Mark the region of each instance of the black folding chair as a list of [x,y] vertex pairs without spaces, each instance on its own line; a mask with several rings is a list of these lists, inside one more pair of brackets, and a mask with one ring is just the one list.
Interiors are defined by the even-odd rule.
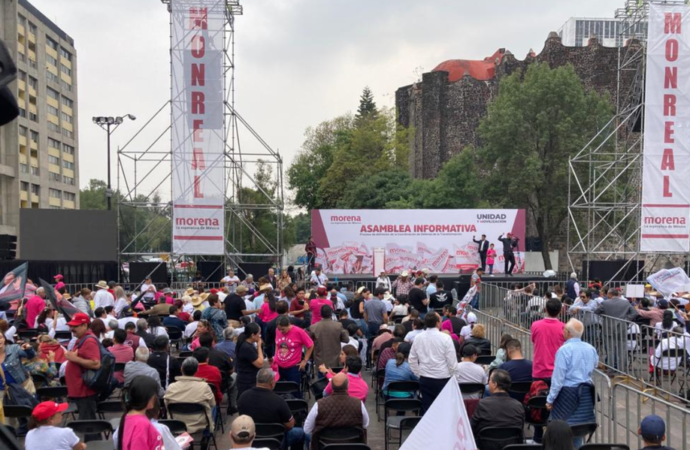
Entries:
[[169,341],[171,346],[174,344],[179,352],[180,345],[183,341],[183,335],[182,331],[178,328],[174,327],[165,327],[168,335]]
[[523,382],[515,382],[511,383],[511,386],[508,392],[512,398],[514,398],[522,404],[525,396],[529,391],[531,389],[532,381],[527,381]]
[[217,450],[218,448],[214,432],[211,432],[211,423],[212,418],[207,415],[205,406],[203,404],[197,403],[179,402],[181,403],[166,403],[166,408],[168,412],[170,419],[175,419],[175,415],[179,416],[202,414],[205,416],[206,422],[206,427],[204,431],[208,434],[210,441]]
[[589,443],[589,442],[598,428],[598,423],[583,423],[585,424],[572,425],[571,428],[574,437],[580,437],[582,438],[587,437],[585,443]]
[[194,356],[192,351],[182,351],[179,353],[179,357],[185,358]]
[[507,446],[513,444],[520,444],[524,442],[523,431],[521,427],[488,427],[481,430],[479,433],[476,441],[477,447],[483,450],[502,450]]
[[485,392],[486,386],[481,383],[458,383],[459,387],[462,394],[479,394],[479,399],[483,398]]
[[300,387],[298,383],[290,381],[278,381],[274,387],[273,392],[279,395],[294,395],[295,393],[300,394]]
[[32,373],[31,376],[35,388],[37,389],[48,385],[49,383],[45,375],[37,373]]
[[36,338],[39,334],[40,333],[36,330],[30,329],[26,329],[18,331],[17,330],[17,335],[20,339],[25,341],[28,342],[32,339]]
[[324,378],[315,380],[310,386],[310,390],[314,396],[314,399],[317,400],[323,398],[323,392],[329,382],[328,378]]
[[357,443],[364,443],[365,439],[364,431],[353,428],[328,428],[321,431],[318,436],[319,442],[319,446],[323,448],[328,445],[336,444]]
[[81,436],[92,435],[99,435],[104,439],[100,440],[90,440],[87,445],[89,450],[113,450],[114,446],[112,441],[109,437],[113,432],[113,428],[110,422],[103,420],[78,420],[67,423],[67,427],[72,429],[77,434]]
[[301,427],[308,414],[309,410],[309,406],[307,401],[302,399],[285,399],[295,420],[295,425]]
[[70,414],[73,420],[76,420],[76,414],[78,410],[76,405],[68,401],[68,390],[66,386],[45,386],[40,388],[36,389],[36,396],[39,401],[49,401],[51,400],[59,403],[64,402],[70,403],[68,407],[63,414],[64,415]]
[[255,425],[257,437],[278,439],[282,441],[284,437],[286,430],[283,424],[279,423],[256,423]]
[[479,355],[475,361],[475,364],[484,365],[490,365],[495,359],[495,355]]
[[267,448],[270,450],[281,450],[282,446],[282,441],[278,439],[272,438],[257,438],[253,441],[252,446],[254,448]]
[[[97,412],[99,419],[109,421],[113,429],[117,429],[120,423],[122,414],[124,413],[124,407],[121,401],[108,400],[97,403]],[[109,419],[106,418],[105,414],[115,414],[116,417]]]
[[[417,398],[419,393],[419,382],[415,381],[399,381],[397,382],[390,382],[386,389],[387,390],[389,397],[391,392],[398,393],[410,393],[409,398]],[[381,403],[380,400],[386,400],[386,395],[382,390],[379,395],[376,396],[376,406],[377,420],[381,421],[380,418],[379,407]]]
[[56,331],[55,334],[55,339],[59,341],[69,341],[72,339],[72,335],[71,331]]
[[11,450],[22,450],[16,438],[15,430],[11,427],[0,424],[0,448]]
[[158,423],[167,426],[173,435],[173,436],[177,436],[183,433],[187,432],[187,426],[183,421],[179,420],[174,420],[170,419],[168,420],[159,420]]
[[[396,430],[399,432],[398,438],[398,445],[402,445],[403,431],[413,429],[421,418],[418,416],[421,414],[422,402],[418,399],[389,399],[384,404],[384,420],[385,424],[384,441],[384,448],[387,450],[392,438],[391,431]],[[398,415],[390,416],[389,411],[406,413],[411,412],[414,416]],[[418,419],[409,421],[405,419]]]

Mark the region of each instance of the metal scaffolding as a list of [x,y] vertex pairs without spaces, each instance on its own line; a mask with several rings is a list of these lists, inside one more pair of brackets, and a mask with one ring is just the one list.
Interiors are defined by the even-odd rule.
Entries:
[[[225,196],[225,250],[223,266],[241,269],[244,262],[263,262],[278,263],[283,252],[282,243],[283,215],[283,163],[281,155],[272,149],[237,111],[235,104],[235,19],[244,14],[240,0],[222,0],[225,7],[223,74],[223,89]],[[117,188],[122,197],[118,204],[118,230],[127,229],[131,238],[121,242],[118,236],[118,251],[121,261],[141,259],[146,256],[170,255],[169,260],[174,262],[179,255],[174,255],[170,246],[172,230],[172,167],[171,130],[172,103],[169,99],[118,151]],[[268,218],[275,228],[274,235],[258,228],[254,220],[258,214]],[[152,242],[161,237],[170,237],[164,248],[152,248]],[[161,0],[171,13],[171,1],[180,1],[197,4],[191,0]],[[218,256],[194,255],[197,260],[217,260]],[[262,178],[258,180],[254,173],[260,167],[264,169]],[[143,210],[150,211],[142,221],[137,211]],[[240,142],[240,132],[248,136],[245,141]],[[170,44],[172,50],[172,13],[170,23],[171,27]],[[148,236],[147,242],[141,242],[141,236]],[[172,57],[170,82],[172,91]]]

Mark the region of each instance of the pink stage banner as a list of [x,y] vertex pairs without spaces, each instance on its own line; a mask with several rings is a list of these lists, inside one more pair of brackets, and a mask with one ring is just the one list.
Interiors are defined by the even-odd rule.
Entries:
[[690,18],[690,8],[685,5],[650,4],[648,31],[643,163],[643,176],[640,251],[645,252],[688,252],[690,243],[690,135],[687,130],[690,120]]
[[172,132],[173,254],[224,255],[224,200],[225,196],[223,92],[223,55],[225,16],[225,2],[221,0],[172,0],[171,5],[172,48],[171,52],[172,64]]
[[509,232],[518,237],[518,246],[515,252],[516,266],[514,273],[524,272],[525,210],[312,210],[312,233],[317,249],[316,263],[321,265],[326,273],[339,274],[373,274],[373,248],[384,248],[385,259],[384,266],[387,273],[399,273],[405,270],[427,269],[432,273],[470,273],[480,265],[478,246],[472,239],[480,240],[482,234],[486,234],[488,243],[493,243],[496,255],[493,273],[504,273],[503,244],[497,239],[503,234],[504,239]]

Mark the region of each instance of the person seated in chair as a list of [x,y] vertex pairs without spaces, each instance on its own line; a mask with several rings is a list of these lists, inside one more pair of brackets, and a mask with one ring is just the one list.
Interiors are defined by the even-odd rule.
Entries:
[[495,427],[499,427],[503,428],[512,427],[523,428],[525,417],[524,409],[522,404],[508,395],[508,391],[511,385],[510,375],[505,370],[495,369],[492,373],[489,382],[490,397],[485,397],[479,402],[471,419],[471,425],[475,438],[484,428]]

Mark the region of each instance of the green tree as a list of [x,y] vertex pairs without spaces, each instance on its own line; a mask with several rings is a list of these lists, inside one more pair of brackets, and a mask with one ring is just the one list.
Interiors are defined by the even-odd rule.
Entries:
[[590,137],[611,118],[611,105],[604,97],[586,90],[571,65],[551,69],[546,63],[530,65],[525,73],[516,73],[503,79],[499,87],[499,95],[489,107],[487,116],[482,122],[479,129],[482,145],[478,152],[482,169],[484,195],[493,207],[525,207],[535,221],[537,232],[543,243],[543,256],[545,267],[551,269],[548,253],[563,228],[567,215],[568,159],[582,148]]
[[482,185],[478,167],[475,160],[476,156],[474,148],[468,147],[453,157],[443,165],[437,177],[425,183],[420,191],[419,201],[416,202],[416,207],[432,209],[449,209],[476,208],[482,206],[481,196],[482,192]]
[[364,175],[357,178],[351,183],[351,187],[345,192],[343,197],[338,204],[338,208],[351,209],[382,209],[387,208],[389,204],[410,198],[408,190],[412,180],[408,172],[398,169],[392,169],[387,171],[383,171],[370,176]]
[[107,185],[105,181],[96,179],[90,179],[89,182],[88,187],[80,190],[80,209],[85,210],[105,210],[107,207],[106,191]]
[[378,114],[378,110],[375,102],[373,94],[370,88],[367,85],[363,90],[363,91],[360,97],[360,103],[357,112],[356,119],[359,121],[365,119],[375,118]]

